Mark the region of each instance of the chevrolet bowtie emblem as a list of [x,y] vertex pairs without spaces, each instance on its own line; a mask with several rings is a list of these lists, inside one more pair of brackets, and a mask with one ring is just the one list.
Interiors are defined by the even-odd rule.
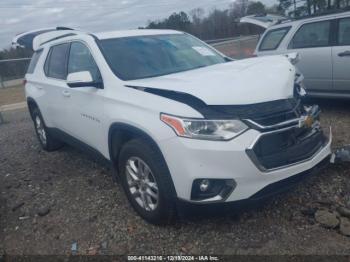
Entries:
[[310,128],[313,127],[314,122],[315,122],[313,117],[309,115],[305,116],[303,116],[299,121],[299,125],[300,129],[302,127]]

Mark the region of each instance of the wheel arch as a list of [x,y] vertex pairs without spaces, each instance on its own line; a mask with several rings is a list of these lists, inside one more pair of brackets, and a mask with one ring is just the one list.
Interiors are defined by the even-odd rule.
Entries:
[[108,144],[110,160],[117,174],[119,173],[118,162],[120,152],[124,144],[133,139],[139,138],[143,139],[151,145],[159,154],[164,163],[170,177],[172,185],[172,189],[176,198],[177,194],[172,176],[165,158],[160,148],[155,140],[148,134],[144,131],[139,128],[129,124],[121,123],[112,123],[109,129],[108,136]]
[[108,136],[108,142],[109,154],[111,161],[115,161],[119,155],[122,146],[128,141],[132,139],[139,138],[145,139],[149,143],[156,148],[156,149],[162,156],[164,160],[165,160],[163,155],[158,145],[154,139],[148,134],[144,131],[139,128],[132,125],[118,122],[116,122],[110,125]]
[[31,97],[27,97],[27,104],[31,118],[33,119],[33,117],[32,113],[34,108],[37,108],[40,112],[40,109],[38,105],[35,100]]

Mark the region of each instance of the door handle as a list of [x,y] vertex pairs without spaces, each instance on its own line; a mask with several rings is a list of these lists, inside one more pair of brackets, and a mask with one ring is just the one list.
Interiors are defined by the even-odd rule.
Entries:
[[70,97],[71,94],[70,93],[68,90],[63,90],[65,91],[62,91],[63,96],[68,97]]
[[338,55],[339,57],[350,56],[350,51],[343,51],[345,52],[338,53]]

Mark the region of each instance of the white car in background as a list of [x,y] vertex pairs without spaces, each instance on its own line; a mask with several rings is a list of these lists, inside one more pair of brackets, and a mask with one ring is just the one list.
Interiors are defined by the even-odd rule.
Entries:
[[110,164],[114,176],[119,178],[130,202],[139,215],[156,225],[174,220],[179,202],[194,205],[210,205],[224,203],[235,203],[240,200],[257,201],[288,188],[328,161],[332,139],[324,134],[318,120],[319,110],[317,106],[306,106],[302,103],[300,85],[294,67],[285,56],[264,57],[233,61],[189,34],[170,30],[133,30],[91,34],[65,28],[29,32],[18,36],[14,40],[15,44],[30,47],[35,51],[26,75],[26,96],[30,113],[42,148],[48,151],[56,150],[66,143],[72,144],[97,155]]
[[253,15],[242,18],[240,22],[250,23],[264,27],[266,30],[260,39],[255,51],[256,56],[276,55],[292,53],[298,52],[299,56],[298,68],[305,78],[304,80],[308,95],[312,96],[346,98],[350,98],[350,12],[344,12],[329,15],[313,17],[297,20],[288,20],[283,17],[272,15]]

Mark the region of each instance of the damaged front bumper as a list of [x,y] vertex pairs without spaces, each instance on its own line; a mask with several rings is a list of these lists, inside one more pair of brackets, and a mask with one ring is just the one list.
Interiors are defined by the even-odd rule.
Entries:
[[[195,203],[231,202],[250,198],[260,191],[272,184],[282,181],[310,170],[330,157],[331,153],[332,133],[330,128],[327,136],[318,123],[320,110],[317,106],[307,107],[303,106],[296,101],[285,101],[280,104],[273,102],[277,107],[273,107],[268,104],[261,106],[267,110],[268,114],[262,114],[264,110],[259,110],[259,114],[249,111],[251,117],[244,120],[251,128],[241,135],[229,141],[211,141],[188,139],[177,137],[162,142],[161,148],[169,167],[179,199]],[[203,180],[222,181],[231,181],[232,190],[226,190],[227,194],[200,200],[194,198],[192,193],[196,185],[195,181]],[[279,109],[272,113],[273,108]]]

